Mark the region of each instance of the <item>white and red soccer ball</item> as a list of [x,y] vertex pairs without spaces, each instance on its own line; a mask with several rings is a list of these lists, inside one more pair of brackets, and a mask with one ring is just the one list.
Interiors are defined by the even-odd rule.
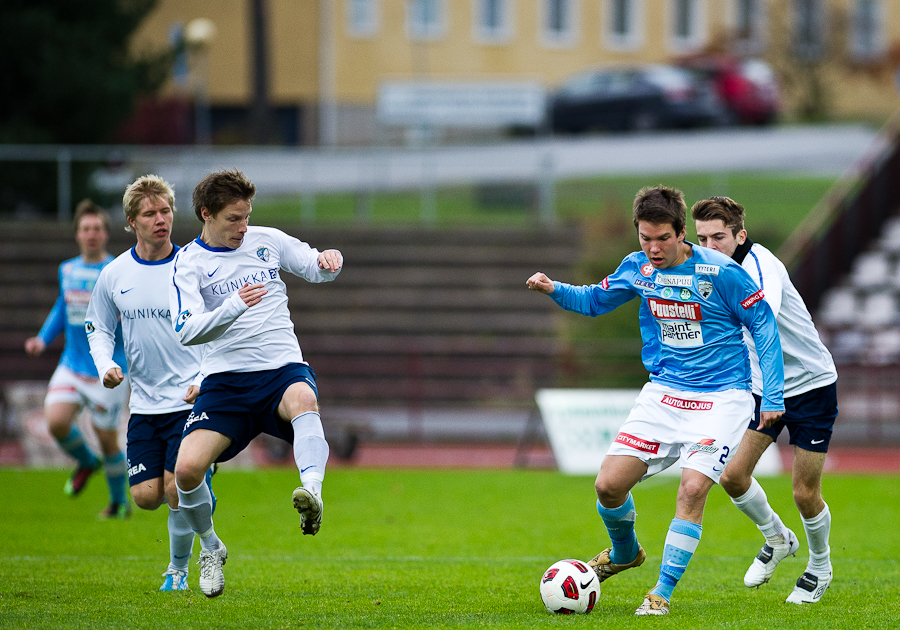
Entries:
[[599,597],[601,589],[599,579],[593,569],[580,560],[569,559],[556,562],[545,571],[540,582],[540,593],[542,601],[549,612],[561,614],[571,614],[576,613],[587,614],[592,611]]

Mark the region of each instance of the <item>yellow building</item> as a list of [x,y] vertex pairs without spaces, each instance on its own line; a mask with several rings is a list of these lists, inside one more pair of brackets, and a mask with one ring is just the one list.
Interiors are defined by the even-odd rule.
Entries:
[[192,70],[173,77],[168,93],[203,91],[209,98],[216,142],[245,140],[254,110],[271,112],[269,133],[275,142],[340,144],[372,142],[377,133],[375,106],[379,85],[390,79],[456,80],[531,79],[551,89],[567,76],[592,65],[622,62],[666,62],[688,55],[714,50],[766,59],[780,77],[788,114],[824,112],[834,116],[882,120],[897,107],[897,66],[900,61],[900,0],[162,0],[140,30],[134,46],[166,46],[185,33],[183,28],[199,18],[210,20],[216,29],[204,52],[192,52]]

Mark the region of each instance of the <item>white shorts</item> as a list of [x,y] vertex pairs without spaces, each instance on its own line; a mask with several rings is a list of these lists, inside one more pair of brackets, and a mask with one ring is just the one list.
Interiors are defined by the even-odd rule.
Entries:
[[50,381],[44,403],[45,408],[53,403],[75,403],[90,411],[93,425],[101,429],[114,430],[118,428],[121,414],[127,403],[128,395],[128,386],[124,383],[113,389],[106,388],[100,380],[85,377],[74,372],[68,368],[60,365],[56,369]]
[[666,469],[681,459],[681,467],[696,470],[717,483],[726,465],[736,451],[754,411],[755,403],[751,391],[735,389],[717,392],[689,392],[651,383],[645,385],[606,455],[636,456],[648,465],[648,470],[641,480],[646,479]]

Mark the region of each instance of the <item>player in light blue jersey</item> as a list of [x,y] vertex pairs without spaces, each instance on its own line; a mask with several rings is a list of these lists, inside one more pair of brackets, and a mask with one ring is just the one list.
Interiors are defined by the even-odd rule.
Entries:
[[743,340],[742,327],[749,329],[759,354],[763,383],[761,414],[764,422],[773,422],[784,412],[782,355],[775,318],[762,293],[740,266],[717,252],[695,246],[685,241],[686,206],[681,191],[660,186],[640,190],[635,199],[633,217],[642,251],[628,255],[615,272],[596,285],[578,287],[553,281],[540,271],[527,280],[528,288],[550,295],[562,308],[592,316],[602,315],[635,298],[640,298],[639,321],[643,343],[642,360],[651,375],[604,459],[595,483],[598,510],[613,544],[590,561],[601,582],[621,571],[641,565],[647,557],[634,532],[636,512],[631,489],[639,482],[679,462],[683,473],[676,500],[676,513],[667,533],[658,580],[636,611],[635,615],[663,615],[669,612],[672,593],[699,543],[706,497],[738,447],[754,408],[747,348]]
[[113,390],[122,386],[124,379],[122,364],[114,357],[114,333],[120,320],[128,363],[131,394],[127,441],[128,474],[132,497],[139,508],[153,510],[168,502],[169,562],[160,591],[188,590],[188,567],[192,552],[194,534],[178,507],[174,470],[183,429],[199,387],[201,348],[182,346],[171,328],[168,300],[168,288],[175,256],[179,248],[170,241],[175,208],[173,188],[159,176],[145,175],[129,185],[123,197],[123,209],[129,230],[135,234],[138,243],[104,268],[95,285],[87,312],[86,328],[92,356],[105,387]]
[[[102,386],[90,354],[85,328],[85,314],[93,287],[102,269],[114,258],[105,251],[108,240],[108,216],[100,207],[87,199],[77,206],[74,220],[76,241],[81,252],[78,257],[63,262],[59,269],[60,294],[51,312],[37,336],[28,339],[25,344],[26,352],[33,356],[40,356],[48,345],[60,334],[65,332],[65,345],[60,362],[50,381],[44,409],[50,432],[62,449],[76,459],[77,467],[63,489],[72,498],[81,493],[91,475],[102,465],[108,484],[110,501],[100,518],[128,518],[131,509],[126,494],[125,480],[126,462],[118,442],[118,421],[128,396],[127,390],[109,391]],[[92,452],[75,422],[81,409],[89,409],[102,454],[102,460]],[[117,328],[114,349],[117,359],[125,366],[121,330]]]
[[205,596],[215,597],[223,593],[227,549],[213,528],[210,497],[202,478],[211,463],[230,460],[262,432],[292,443],[301,483],[292,493],[292,506],[299,512],[302,532],[313,536],[319,531],[323,510],[321,492],[329,451],[318,410],[318,391],[313,371],[303,358],[290,316],[286,286],[280,275],[285,271],[311,282],[333,281],[343,264],[339,250],[319,251],[275,228],[247,227],[256,187],[237,169],[209,174],[194,188],[193,209],[203,224],[202,235],[182,248],[175,260],[169,299],[175,333],[184,345],[204,344],[203,383],[185,428],[175,470],[180,509],[200,539],[200,587]]
[[[838,413],[836,389],[837,373],[831,354],[821,341],[804,302],[792,283],[785,267],[768,249],[750,240],[744,227],[745,208],[728,197],[714,197],[696,202],[692,208],[699,244],[729,256],[746,270],[765,296],[776,315],[785,363],[785,415],[777,422],[768,426],[760,423],[758,415],[752,419],[736,455],[721,478],[721,484],[736,506],[755,523],[765,538],[765,544],[746,572],[744,582],[747,587],[758,587],[769,581],[780,561],[799,550],[799,541],[769,504],[765,491],[752,475],[759,458],[785,428],[789,434],[789,443],[794,446],[792,473],[793,496],[801,517],[809,548],[809,562],[786,601],[793,604],[818,603],[833,579],[829,542],[831,515],[821,491],[822,474],[834,423]],[[758,399],[761,388],[759,361],[750,340],[754,396]]]

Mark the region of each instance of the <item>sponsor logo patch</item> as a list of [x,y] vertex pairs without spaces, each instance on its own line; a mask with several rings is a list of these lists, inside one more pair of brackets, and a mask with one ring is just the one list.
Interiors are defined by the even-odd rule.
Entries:
[[713,402],[709,401],[700,401],[680,399],[669,395],[664,395],[661,401],[662,404],[685,410],[707,411],[711,410],[713,406]]
[[671,347],[698,347],[703,345],[702,324],[690,321],[676,321],[676,322],[661,320],[657,320],[661,330],[661,343]]
[[702,321],[703,318],[700,304],[691,302],[684,303],[652,298],[648,298],[648,304],[652,314],[656,319]]
[[679,295],[680,299],[685,300],[689,300],[692,296],[692,294],[690,290],[686,288],[682,288],[680,291]]
[[643,440],[629,434],[620,432],[617,436],[614,442],[622,444],[633,448],[642,451],[655,454],[659,451],[660,443]]
[[257,257],[264,262],[268,262],[270,258],[269,250],[265,247],[259,246],[256,252]]
[[133,466],[128,469],[128,476],[131,477],[142,472],[146,471],[146,467],[141,463]]
[[94,332],[95,331],[95,327],[91,321],[85,321],[84,325],[85,327],[86,334],[90,334]]
[[716,453],[719,449],[714,445],[715,441],[714,439],[703,439],[690,446],[688,450],[688,458],[699,452],[710,453]]
[[633,283],[637,286],[649,289],[655,289],[655,283],[646,280],[640,279],[635,279]]
[[643,276],[648,277],[652,275],[654,271],[654,268],[651,263],[648,262],[640,267],[640,271]]
[[187,420],[184,427],[184,430],[187,430],[190,426],[196,422],[209,419],[206,412],[201,412],[198,416],[192,411]]
[[609,286],[608,277],[606,277],[601,281],[601,286],[604,290],[608,290]]
[[713,291],[713,286],[712,282],[706,280],[698,281],[697,289],[699,293],[703,299],[708,299]]
[[180,332],[187,320],[191,317],[191,313],[188,309],[179,314],[178,319],[177,317],[175,328],[176,332]]
[[679,287],[691,287],[693,283],[693,276],[674,274],[665,274],[659,273],[656,278],[656,282],[663,285]]
[[720,268],[718,265],[702,264],[695,264],[695,273],[701,275],[705,275],[718,276]]
[[741,302],[741,306],[745,309],[747,309],[764,298],[763,290],[760,290],[755,293]]

